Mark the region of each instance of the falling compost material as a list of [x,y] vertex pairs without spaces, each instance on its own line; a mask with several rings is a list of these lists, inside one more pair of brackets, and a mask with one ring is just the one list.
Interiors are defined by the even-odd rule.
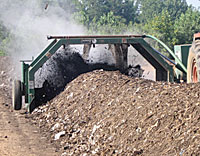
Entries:
[[[50,100],[60,93],[62,91],[63,91],[66,85],[81,74],[95,70],[100,69],[111,71],[117,70],[114,65],[110,65],[106,63],[102,63],[85,61],[82,57],[78,52],[76,48],[69,47],[65,47],[65,49],[62,49],[57,52],[36,72],[35,77],[35,83],[36,91],[36,95],[38,100],[35,104],[40,105]],[[141,77],[143,72],[143,71],[139,65],[135,67],[129,66],[126,70],[122,72],[130,76],[135,77]]]

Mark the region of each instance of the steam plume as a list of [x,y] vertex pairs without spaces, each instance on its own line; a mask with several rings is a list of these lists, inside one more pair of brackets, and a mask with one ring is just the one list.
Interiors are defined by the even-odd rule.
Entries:
[[49,35],[80,35],[84,34],[84,28],[78,25],[73,21],[72,16],[56,4],[51,3],[45,10],[46,4],[39,0],[0,0],[0,20],[7,29],[11,32],[12,36],[10,44],[7,49],[7,53],[14,57],[17,61],[20,59],[30,59],[34,56],[38,55],[41,51],[48,43],[46,36]]

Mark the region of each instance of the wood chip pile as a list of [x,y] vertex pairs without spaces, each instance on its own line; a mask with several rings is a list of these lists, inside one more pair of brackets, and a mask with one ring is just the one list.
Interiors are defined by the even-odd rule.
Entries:
[[131,78],[116,71],[109,71],[98,70],[87,73],[81,75],[67,85],[64,91],[45,105],[41,106],[34,111],[31,116],[36,124],[37,124],[48,133],[50,133],[49,137],[63,150],[63,155],[80,155],[84,156],[97,155],[128,155],[135,156],[139,155],[146,156],[156,156],[160,155],[175,156],[196,156],[200,155],[200,90],[199,92],[200,84],[175,84],[163,82],[155,82],[139,78]]

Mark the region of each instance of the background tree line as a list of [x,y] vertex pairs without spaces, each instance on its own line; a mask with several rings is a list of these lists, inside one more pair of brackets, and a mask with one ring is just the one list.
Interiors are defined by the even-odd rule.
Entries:
[[187,4],[186,0],[95,0],[97,1],[89,0],[74,0],[72,3],[74,4],[73,9],[74,14],[77,20],[83,24],[87,27],[90,33],[99,34],[111,34],[130,33],[149,34],[157,37],[165,43],[172,49],[174,44],[184,44],[192,42],[193,34],[200,31],[200,10],[196,9],[191,6]]
[[[123,34],[127,33],[138,34],[149,34],[157,37],[165,43],[172,49],[174,44],[184,44],[192,42],[193,34],[200,31],[200,10],[192,7],[187,4],[186,0],[94,0],[65,0],[61,1],[55,0],[42,0],[41,4],[49,3],[49,5],[58,5],[64,9],[66,13],[70,12],[75,20],[83,25],[87,28],[89,34]],[[9,33],[7,33],[6,28],[0,25],[0,53],[3,53],[2,47],[9,41]]]

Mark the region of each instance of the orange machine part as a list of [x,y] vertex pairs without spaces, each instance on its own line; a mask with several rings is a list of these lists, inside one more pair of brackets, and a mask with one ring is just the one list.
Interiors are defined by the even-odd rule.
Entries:
[[197,40],[195,39],[200,39],[200,32],[195,34],[194,35],[194,39]]

